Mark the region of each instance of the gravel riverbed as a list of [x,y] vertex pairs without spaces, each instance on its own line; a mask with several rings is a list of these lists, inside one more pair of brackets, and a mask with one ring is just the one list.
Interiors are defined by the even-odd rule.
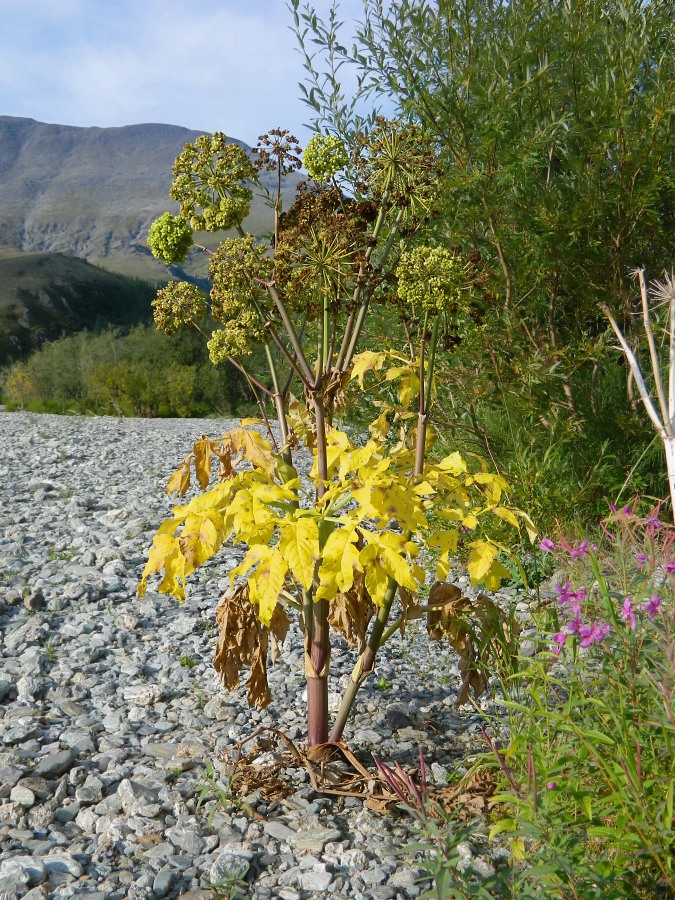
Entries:
[[[409,819],[371,812],[358,797],[338,800],[314,792],[304,768],[281,773],[292,789],[284,799],[249,798],[260,817],[251,818],[238,809],[197,805],[206,765],[213,765],[217,776],[234,744],[262,725],[280,727],[291,740],[301,741],[305,731],[302,639],[294,623],[281,656],[269,670],[273,704],[263,712],[248,709],[245,686],[225,693],[211,664],[216,640],[213,611],[228,583],[227,571],[244,554],[231,546],[194,576],[185,605],[150,589],[140,603],[135,590],[154,532],[172,506],[162,491],[169,475],[202,432],[216,438],[235,423],[219,420],[143,420],[0,413],[0,900],[77,897],[88,898],[210,897],[209,887],[238,872],[248,883],[240,897],[303,900],[322,897],[406,900],[422,893],[420,858],[406,848],[415,838]],[[457,657],[449,648],[429,641],[420,623],[412,623],[403,642],[397,635],[387,645],[344,736],[365,761],[373,751],[382,759],[414,764],[419,743],[436,784],[476,750],[482,718],[469,708],[454,709],[459,681]],[[504,863],[505,850],[488,842],[462,845],[466,865],[485,876]],[[332,702],[355,662],[354,652],[338,639],[331,663]],[[518,607],[526,620],[529,602],[521,600]]]

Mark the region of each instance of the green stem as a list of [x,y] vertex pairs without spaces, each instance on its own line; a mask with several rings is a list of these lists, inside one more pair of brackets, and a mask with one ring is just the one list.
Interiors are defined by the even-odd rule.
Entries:
[[383,641],[383,637],[398,585],[393,579],[389,579],[387,588],[382,606],[378,610],[377,617],[370,634],[366,648],[359,658],[343,694],[340,707],[334,724],[329,737],[329,741],[337,741],[341,740],[346,722],[359,689],[369,675],[373,671],[376,655]]
[[276,411],[281,442],[283,459],[288,465],[292,466],[293,462],[291,449],[289,443],[289,436],[288,427],[282,394],[280,390],[276,367],[269,344],[265,343],[265,348],[266,356],[272,379],[274,390],[273,398]]
[[425,387],[425,396],[426,400],[425,409],[427,416],[430,408],[431,392],[435,363],[435,358],[436,354],[441,316],[439,312],[435,317],[432,331]]

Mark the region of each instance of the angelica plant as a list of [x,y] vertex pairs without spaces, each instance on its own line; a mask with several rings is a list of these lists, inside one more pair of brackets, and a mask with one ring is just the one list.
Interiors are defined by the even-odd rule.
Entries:
[[[418,599],[428,575],[418,561],[422,548],[436,558],[436,578],[446,581],[453,555],[463,551],[473,581],[494,589],[508,573],[498,559],[504,527],[534,529],[527,516],[505,504],[506,481],[483,465],[471,468],[457,452],[438,459],[428,454],[434,438],[429,422],[434,397],[433,370],[442,335],[455,335],[469,320],[474,274],[460,254],[437,245],[432,235],[438,164],[433,149],[418,128],[380,119],[350,147],[333,135],[312,139],[304,161],[314,180],[302,184],[289,211],[282,210],[282,178],[300,165],[296,138],[279,128],[262,137],[250,169],[221,135],[186,149],[177,160],[172,196],[182,198],[181,215],[194,228],[235,228],[239,237],[227,237],[210,259],[211,290],[208,298],[186,284],[168,286],[154,302],[157,327],[172,331],[182,323],[203,331],[214,365],[229,361],[244,372],[258,400],[267,438],[248,420],[215,441],[203,435],[168,482],[167,491],[186,494],[194,471],[202,493],[173,512],[157,531],[139,589],[142,596],[152,575],[162,573],[159,590],[185,600],[189,576],[231,540],[248,548],[243,561],[230,572],[232,587],[216,609],[220,635],[215,664],[228,688],[237,686],[242,669],[249,667],[248,694],[251,705],[264,706],[271,700],[266,676],[268,650],[281,644],[291,623],[287,610],[297,610],[303,631],[308,698],[308,742],[313,746],[340,739],[359,687],[373,671],[378,650],[408,618],[433,612],[433,635],[444,636],[436,614],[445,601],[425,606]],[[242,226],[256,169],[277,173],[273,232],[267,241],[245,233]],[[335,722],[329,731],[328,702],[332,628],[358,649],[358,658]],[[362,442],[336,426],[336,417],[357,387],[370,395],[379,391],[381,412]],[[359,351],[370,310],[383,306],[392,322],[398,321],[404,350]],[[310,492],[295,469],[294,452],[302,444],[313,454]],[[270,372],[267,377],[252,375],[245,360],[254,348],[262,348]],[[161,257],[182,252],[187,241],[172,239],[151,247]],[[404,610],[394,625],[389,621],[397,592]],[[266,405],[272,401],[279,438],[270,426]],[[213,462],[218,462],[218,481],[211,486]]]

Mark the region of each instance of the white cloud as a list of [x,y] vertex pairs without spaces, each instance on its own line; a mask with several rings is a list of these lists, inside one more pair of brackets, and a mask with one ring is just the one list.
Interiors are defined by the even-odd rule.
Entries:
[[[297,131],[312,115],[299,99],[298,81],[303,77],[302,62],[289,27],[293,20],[283,0],[266,0],[255,5],[242,0],[215,0],[202,6],[183,0],[118,0],[114,3],[91,0],[0,0],[0,13],[5,13],[0,41],[0,114],[20,115],[66,124],[107,126],[153,121],[209,130],[220,129],[252,143],[260,132],[279,125]],[[341,4],[342,18],[360,14],[363,0],[350,0]],[[327,12],[328,0],[316,3],[319,13]]]

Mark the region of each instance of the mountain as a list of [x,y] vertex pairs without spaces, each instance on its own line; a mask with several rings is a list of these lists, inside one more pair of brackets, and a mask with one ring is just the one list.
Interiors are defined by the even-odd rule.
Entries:
[[[145,243],[150,222],[167,210],[177,212],[178,205],[168,197],[173,161],[187,143],[193,143],[202,132],[165,124],[142,124],[115,128],[81,127],[47,124],[30,119],[0,116],[0,246],[23,250],[57,252],[86,259],[111,270],[156,282],[167,280],[167,268],[152,257]],[[256,234],[271,228],[271,212],[261,199],[255,198],[244,228]],[[206,270],[204,256],[195,252],[186,264],[186,271],[202,276]],[[299,178],[287,179],[287,195],[292,194]],[[213,246],[220,242],[209,235],[199,241]]]
[[85,328],[94,329],[103,325],[125,326],[150,318],[154,287],[143,281],[103,270],[83,260],[56,253],[25,252],[0,248],[0,368],[30,353],[44,342]]

